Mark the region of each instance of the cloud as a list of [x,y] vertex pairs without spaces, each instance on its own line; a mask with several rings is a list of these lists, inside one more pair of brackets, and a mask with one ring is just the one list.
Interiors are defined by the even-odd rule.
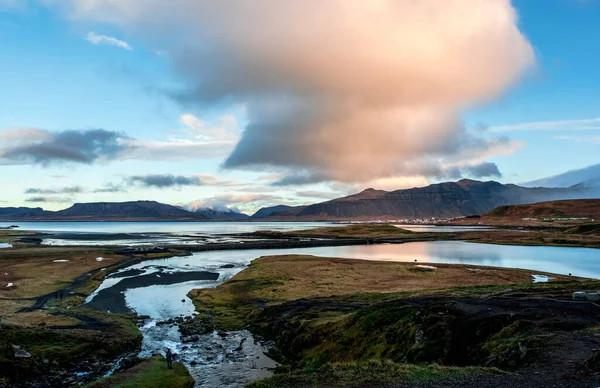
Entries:
[[102,129],[51,131],[34,128],[20,128],[10,130],[0,131],[0,165],[18,165],[36,164],[47,166],[57,164],[72,163],[89,164],[131,160],[138,161],[173,161],[221,158],[227,155],[236,144],[230,141],[209,141],[171,138],[167,141],[157,141],[132,138],[121,132],[110,131]]
[[106,184],[102,187],[94,190],[93,193],[112,193],[127,192],[127,190],[121,185],[116,184],[112,183],[107,183],[109,184]]
[[53,189],[33,188],[29,188],[24,191],[24,194],[53,195],[58,194],[78,194],[86,192],[86,190],[79,186],[71,186],[69,187],[57,188]]
[[276,195],[260,194],[224,194],[208,198],[199,199],[183,206],[185,208],[193,211],[205,208],[212,208],[218,210],[228,209],[233,211],[251,213],[263,206],[269,206],[275,203],[279,203],[283,201],[281,197]]
[[522,123],[498,126],[494,126],[487,128],[491,132],[529,131],[552,131],[575,130],[600,130],[600,118],[593,118],[591,119],[561,120],[553,121],[543,121]]
[[231,115],[225,115],[219,118],[217,123],[212,124],[203,121],[191,114],[184,114],[180,116],[180,122],[192,130],[192,133],[196,139],[213,142],[227,142],[233,145],[239,141],[239,136],[240,126],[235,116]]
[[134,49],[126,42],[110,36],[103,35],[99,35],[93,32],[89,32],[86,36],[85,39],[89,42],[95,45],[105,44],[119,47],[130,51]]
[[295,193],[298,197],[316,198],[327,199],[332,199],[340,196],[340,195],[332,192],[318,191],[310,190],[308,191],[299,191]]
[[600,143],[600,136],[579,136],[569,135],[565,135],[563,136],[555,136],[554,139],[557,140],[563,140],[570,141],[578,143]]
[[34,196],[36,197],[32,197],[25,199],[25,202],[42,203],[72,203],[73,201],[72,199],[67,197],[45,196]]
[[137,175],[126,178],[126,181],[131,185],[139,185],[145,187],[164,188],[168,188],[186,186],[200,186],[204,184],[199,177],[193,176],[178,176],[167,174],[152,174],[150,175]]
[[45,166],[69,162],[76,163],[89,164],[100,161],[105,162],[125,153],[134,147],[128,143],[129,138],[122,133],[102,129],[82,130],[69,130],[54,132],[38,129],[17,129],[0,132],[0,164],[39,164]]
[[5,12],[20,11],[24,9],[26,4],[26,0],[0,0],[0,12]]
[[502,175],[498,168],[496,164],[488,162],[482,163],[478,165],[468,166],[465,168],[466,174],[474,178],[497,177],[501,177]]
[[230,152],[234,145],[230,142],[221,142],[217,141],[213,142],[199,141],[186,139],[172,138],[166,141],[133,140],[128,143],[131,147],[129,152],[120,156],[122,160],[178,161],[187,160],[210,159],[221,158],[225,156]]
[[418,175],[432,177],[448,165],[484,155],[494,156],[499,143],[510,144],[510,140],[487,137],[468,132],[459,116],[464,109],[494,99],[519,80],[534,63],[533,48],[518,29],[516,13],[509,0],[478,1],[474,0],[372,0],[239,1],[179,0],[92,0],[83,2],[73,0],[61,2],[71,18],[116,24],[142,37],[150,46],[167,48],[175,68],[189,87],[165,92],[185,105],[207,110],[234,104],[245,104],[247,111],[247,124],[239,142],[222,166],[232,169],[296,169],[307,171],[306,176],[344,182],[362,182],[377,178]]

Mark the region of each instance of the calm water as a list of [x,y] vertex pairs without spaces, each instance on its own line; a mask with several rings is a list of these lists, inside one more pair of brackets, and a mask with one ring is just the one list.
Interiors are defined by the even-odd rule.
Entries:
[[[260,230],[274,230],[279,231],[311,229],[321,227],[331,226],[331,223],[323,222],[22,222],[14,224],[19,225],[21,230],[27,230],[43,232],[104,233],[156,233],[183,234],[192,233],[215,234],[226,234],[249,233]],[[0,227],[6,227],[14,223],[0,223]]]

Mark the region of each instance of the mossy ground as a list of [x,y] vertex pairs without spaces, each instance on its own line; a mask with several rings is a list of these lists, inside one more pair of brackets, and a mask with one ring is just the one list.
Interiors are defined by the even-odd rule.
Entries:
[[333,388],[342,387],[373,387],[390,386],[400,383],[425,383],[443,379],[453,379],[482,374],[499,374],[503,372],[493,368],[466,367],[468,368],[447,367],[436,365],[421,365],[401,364],[383,360],[372,360],[363,362],[329,364],[317,369],[309,369],[277,374],[273,377],[249,384],[247,388],[284,388],[321,387],[325,386]]
[[150,387],[161,388],[191,388],[194,384],[194,380],[190,375],[185,366],[176,362],[173,363],[173,369],[168,369],[165,358],[161,356],[156,356],[146,360],[133,367],[123,372],[110,377],[104,378],[86,386],[86,388],[106,388],[110,387],[119,388],[146,388]]
[[[234,328],[249,327],[251,331],[276,341],[278,351],[271,355],[283,364],[285,371],[267,380],[255,383],[251,387],[301,387],[320,386],[324,380],[330,386],[379,386],[381,382],[408,381],[419,378],[446,379],[470,373],[488,373],[487,367],[519,368],[530,362],[553,341],[553,329],[570,330],[596,326],[600,314],[588,306],[580,307],[544,299],[569,296],[573,289],[593,289],[600,286],[600,282],[584,282],[580,279],[551,275],[559,281],[542,284],[531,284],[531,271],[493,268],[433,264],[434,269],[415,267],[415,263],[392,263],[355,260],[319,258],[307,256],[278,256],[257,258],[249,268],[214,290],[196,290],[191,293],[197,306],[214,316],[217,327]],[[514,300],[512,295],[536,298],[534,302]],[[436,365],[454,366],[440,368]]]
[[[513,269],[441,264],[435,264],[430,268],[419,267],[417,263],[405,263],[332,258],[324,258],[302,255],[287,255],[283,256],[266,256],[253,261],[249,267],[228,281],[214,289],[200,289],[191,291],[190,295],[199,311],[207,310],[213,315],[216,325],[222,329],[227,330],[243,328],[264,308],[303,298],[318,298],[336,296],[343,296],[355,300],[362,296],[379,301],[395,294],[406,292],[418,292],[440,290],[456,287],[472,287],[493,285],[530,284],[532,271]],[[559,275],[552,275],[557,281],[570,279]]]
[[[40,379],[50,379],[61,371],[75,369],[80,365],[97,363],[108,367],[113,360],[124,353],[139,351],[142,337],[131,316],[110,314],[80,306],[84,300],[103,280],[108,271],[127,263],[130,259],[99,248],[42,247],[17,244],[15,248],[0,253],[0,312],[3,321],[0,331],[0,378],[13,384]],[[15,359],[12,345],[17,345],[31,354],[31,358]],[[10,231],[18,236],[24,232]],[[101,262],[95,259],[102,256]],[[8,288],[7,283],[14,283]]]

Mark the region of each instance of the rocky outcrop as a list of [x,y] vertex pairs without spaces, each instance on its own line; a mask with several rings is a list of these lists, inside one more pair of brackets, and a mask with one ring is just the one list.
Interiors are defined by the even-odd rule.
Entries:
[[198,340],[198,336],[210,333],[214,330],[214,325],[213,320],[211,316],[207,314],[201,314],[195,317],[186,317],[186,319],[179,323],[179,331],[182,336],[182,342],[192,342]]

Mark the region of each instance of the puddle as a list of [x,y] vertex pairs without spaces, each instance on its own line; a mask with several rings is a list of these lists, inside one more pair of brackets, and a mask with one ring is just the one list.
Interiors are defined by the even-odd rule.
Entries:
[[12,248],[14,247],[10,244],[6,243],[0,243],[0,249]]

